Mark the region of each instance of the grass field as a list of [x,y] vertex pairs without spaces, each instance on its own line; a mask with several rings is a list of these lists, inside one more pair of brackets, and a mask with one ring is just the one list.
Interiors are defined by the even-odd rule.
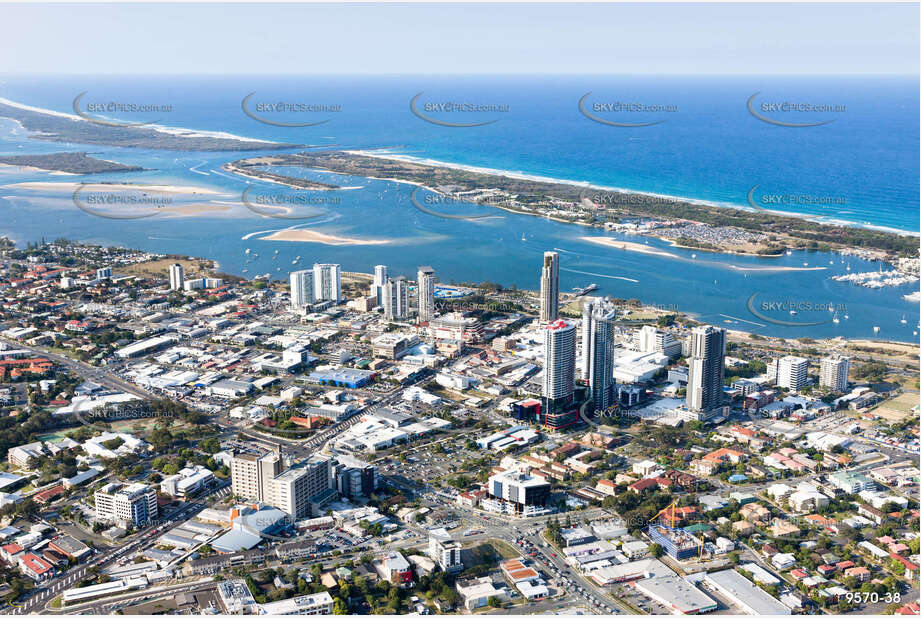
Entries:
[[904,393],[895,398],[884,402],[877,407],[872,412],[890,421],[899,421],[909,416],[913,407],[919,405],[918,395],[911,393]]

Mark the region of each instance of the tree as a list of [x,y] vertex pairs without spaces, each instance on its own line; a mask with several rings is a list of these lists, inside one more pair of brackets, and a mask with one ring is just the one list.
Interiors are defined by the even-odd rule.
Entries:
[[348,608],[345,602],[341,598],[337,598],[334,600],[333,615],[345,615],[349,613]]
[[657,543],[654,543],[649,546],[649,553],[655,558],[661,557],[664,553],[664,548]]
[[487,602],[488,607],[497,608],[501,607],[501,603],[499,599],[494,596],[490,596]]

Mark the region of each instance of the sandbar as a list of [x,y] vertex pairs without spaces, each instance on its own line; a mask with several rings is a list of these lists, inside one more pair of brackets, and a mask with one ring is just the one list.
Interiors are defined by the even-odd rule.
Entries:
[[313,230],[299,229],[289,229],[275,232],[267,236],[262,237],[261,240],[296,242],[308,242],[336,246],[379,245],[389,244],[392,241],[386,240],[377,240],[349,238],[327,234]]
[[124,184],[64,182],[49,182],[37,181],[35,182],[25,182],[8,184],[3,186],[10,188],[43,191],[73,192],[79,188],[88,192],[115,191],[144,191],[158,193],[184,194],[193,195],[197,194],[216,195],[223,195],[220,191],[201,187],[173,185]]
[[612,238],[604,237],[597,237],[583,236],[579,239],[589,242],[607,247],[666,257],[675,258],[681,257],[672,253],[643,244],[617,240]]

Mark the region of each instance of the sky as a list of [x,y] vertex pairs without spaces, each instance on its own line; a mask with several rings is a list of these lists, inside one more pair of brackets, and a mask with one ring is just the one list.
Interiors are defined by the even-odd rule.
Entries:
[[919,4],[693,4],[87,4],[62,4],[0,4],[0,73],[115,74],[465,74],[911,74],[919,74]]

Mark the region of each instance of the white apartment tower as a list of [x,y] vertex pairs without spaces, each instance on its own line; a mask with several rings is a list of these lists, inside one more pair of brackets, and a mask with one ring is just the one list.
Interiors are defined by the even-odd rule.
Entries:
[[833,391],[842,393],[847,390],[850,361],[849,357],[837,355],[823,358],[820,364],[820,386],[828,387]]
[[395,278],[388,280],[384,287],[384,315],[386,320],[403,320],[407,318],[409,313],[409,306],[408,285],[405,277],[400,276]]
[[559,309],[559,256],[557,252],[548,251],[544,253],[540,284],[540,322],[549,323],[557,320]]
[[461,558],[461,544],[452,539],[445,528],[438,528],[440,529],[431,530],[429,536],[428,553],[430,558],[438,564],[444,572],[450,573],[463,570],[463,564]]
[[295,310],[311,305],[317,300],[314,291],[314,270],[300,270],[290,273],[290,288],[291,308]]
[[379,306],[383,306],[384,302],[384,287],[389,279],[388,272],[388,267],[385,265],[376,265],[374,268],[374,276],[371,288],[370,294],[376,298],[377,304]]
[[600,299],[590,299],[583,303],[583,320],[582,324],[583,356],[582,376],[587,381],[596,412],[608,409],[615,401],[613,370],[614,360],[614,343],[613,322],[616,316],[614,308],[610,302]]
[[807,381],[808,360],[804,358],[793,356],[786,356],[779,359],[777,365],[777,386],[789,389],[793,391],[797,391],[805,386]]
[[697,415],[697,420],[706,421],[721,415],[726,416],[728,410],[723,404],[723,390],[725,354],[725,330],[711,326],[695,327],[690,336],[690,356],[688,360],[689,370],[686,400],[687,409]]
[[418,309],[419,323],[430,322],[434,316],[435,310],[434,300],[435,280],[435,276],[434,271],[431,266],[419,266],[417,276],[417,287]]
[[94,493],[94,497],[96,516],[103,520],[140,527],[146,525],[157,517],[158,511],[156,491],[150,486],[140,483],[125,484],[114,482],[105,485]]
[[317,301],[332,301],[335,303],[341,302],[341,291],[340,264],[314,264],[313,268],[314,290],[314,295]]
[[184,269],[182,265],[178,263],[174,263],[169,268],[169,282],[171,291],[183,289],[184,281]]
[[549,324],[543,329],[544,339],[544,371],[542,387],[542,394],[547,408],[557,408],[571,403],[574,391],[576,352],[575,348],[576,336],[576,328],[562,319]]

